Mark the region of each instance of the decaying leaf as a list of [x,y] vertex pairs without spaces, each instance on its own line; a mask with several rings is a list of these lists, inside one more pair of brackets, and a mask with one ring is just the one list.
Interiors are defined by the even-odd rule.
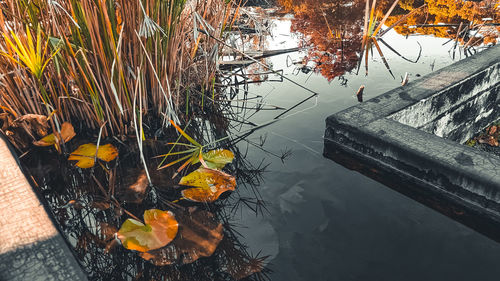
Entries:
[[[97,158],[106,162],[114,160],[118,155],[118,151],[112,144],[100,145],[98,151],[96,144],[89,143],[80,146],[74,151],[69,156],[68,160],[74,160],[78,161],[75,165],[81,168],[89,168],[93,167],[95,163],[93,159]],[[98,154],[96,156],[96,149]]]
[[488,144],[488,145],[497,147],[499,146],[499,142],[498,139],[493,136],[489,135],[485,135],[487,136],[482,136],[477,139],[477,140],[479,143]]
[[139,254],[145,259],[149,260],[155,265],[160,266],[174,264],[187,264],[195,261],[202,257],[208,257],[213,254],[223,237],[223,225],[216,221],[213,214],[204,210],[194,208],[190,208],[186,211],[180,211],[176,213],[176,217],[179,223],[179,233],[172,243],[165,247]]
[[[232,162],[234,158],[234,154],[230,151],[225,149],[219,149],[215,150],[212,150],[205,153],[202,153],[202,157],[208,167],[208,168],[215,169],[221,169],[227,164],[228,164]],[[193,164],[200,162],[200,161],[201,160],[198,159],[194,160]]]
[[131,168],[132,169],[127,169],[122,173],[120,183],[121,184],[117,185],[116,196],[120,201],[130,203],[141,203],[145,196],[149,183],[145,170],[141,169]]
[[124,247],[130,250],[135,250],[141,252],[146,252],[152,250],[158,249],[165,246],[169,243],[176,237],[178,229],[178,223],[172,212],[168,211],[163,211],[156,209],[153,209],[144,211],[144,218],[145,224],[134,219],[127,219],[122,225],[116,236],[121,240]]
[[182,196],[190,201],[199,202],[212,202],[218,199],[221,194],[227,191],[234,191],[236,186],[236,180],[233,176],[217,170],[200,167],[200,168],[182,178],[178,184],[183,185],[192,186],[196,188],[192,188],[186,189],[182,191]]
[[1,128],[14,146],[21,151],[23,151],[32,145],[33,141],[48,134],[49,124],[48,126],[47,117],[43,115],[29,114],[19,117],[13,112],[7,108],[0,106],[0,109],[7,111],[0,114],[0,126]]
[[33,142],[34,145],[39,146],[47,146],[56,145],[56,147],[61,144],[64,143],[68,142],[70,140],[76,135],[73,127],[70,123],[66,122],[61,125],[61,129],[60,134],[56,132],[48,135],[37,141]]
[[[28,131],[36,132],[39,136],[42,136],[47,135],[49,126],[48,124],[48,120],[47,116],[43,115],[35,114],[27,114],[20,117],[15,120],[14,121],[12,125],[26,127],[24,128]],[[23,126],[22,123],[26,124],[26,126]]]

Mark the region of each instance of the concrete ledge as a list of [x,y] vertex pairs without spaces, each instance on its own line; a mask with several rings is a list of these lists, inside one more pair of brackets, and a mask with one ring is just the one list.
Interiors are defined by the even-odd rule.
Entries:
[[18,162],[10,150],[3,136],[0,139],[0,266],[0,280],[88,280],[73,254],[53,222],[20,168]]
[[[496,46],[426,76],[403,87],[399,87],[380,96],[331,116],[326,119],[325,146],[324,155],[342,164],[350,162],[349,167],[364,166],[385,170],[385,175],[404,186],[409,183],[420,188],[406,194],[411,196],[414,191],[452,203],[456,207],[484,218],[488,221],[500,222],[500,158],[460,144],[465,139],[476,133],[499,117],[500,61],[500,46]],[[352,166],[352,161],[346,161],[348,154],[360,164]]]

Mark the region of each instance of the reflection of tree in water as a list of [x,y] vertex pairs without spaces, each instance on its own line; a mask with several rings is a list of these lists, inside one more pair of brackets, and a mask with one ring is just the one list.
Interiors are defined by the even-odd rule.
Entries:
[[[316,65],[315,70],[331,81],[336,77],[352,70],[357,66],[363,33],[365,0],[278,0],[278,2],[286,11],[294,13],[295,17],[292,21],[292,32],[298,32],[304,35],[304,45],[310,47],[304,62],[313,61]],[[387,21],[385,25],[390,26],[405,15],[424,4],[428,6],[419,10],[394,28],[396,32],[403,35],[416,34],[432,35],[444,38],[455,38],[461,21],[466,25],[478,24],[482,23],[484,18],[492,18],[492,23],[499,23],[500,9],[493,9],[494,1],[488,0],[477,2],[449,0],[402,0]],[[478,38],[469,43],[470,46],[484,44],[495,43],[498,38],[500,27],[484,26],[479,29],[475,28]],[[393,1],[389,0],[377,1],[376,13],[381,17],[389,8]],[[453,24],[453,26],[439,27],[410,27],[419,24],[439,24]],[[458,39],[463,44],[467,44],[471,35],[476,35],[475,31]]]
[[311,0],[302,1],[288,0],[279,0],[285,9],[295,14],[292,24],[291,32],[298,32],[304,35],[304,45],[310,48],[304,62],[312,61],[316,64],[315,71],[320,73],[330,81],[348,71],[354,69],[357,65],[358,56],[357,53],[361,46],[364,9],[364,1],[333,1],[321,0],[317,1]]
[[[398,14],[390,17],[387,22],[389,26],[400,19],[404,14],[413,10],[424,4],[428,5],[426,9],[421,9],[406,19],[406,25],[400,25],[395,27],[396,32],[403,35],[417,34],[432,35],[437,37],[454,39],[457,35],[459,24],[462,23],[467,26],[474,25],[478,26],[474,29],[479,32],[469,32],[464,36],[459,36],[458,40],[465,45],[473,34],[476,38],[468,44],[475,46],[477,45],[495,43],[499,37],[500,27],[496,26],[480,26],[484,23],[500,23],[500,9],[494,9],[495,1],[487,0],[478,2],[466,1],[444,0],[437,1],[435,0],[407,0],[400,3],[402,11]],[[419,27],[414,25],[421,25],[423,24],[429,25],[446,24],[451,24],[451,26],[438,27],[434,26]],[[484,20],[489,18],[492,20]]]
[[[233,163],[226,166],[226,170],[238,179],[238,188],[231,197],[209,204],[194,203],[184,200],[174,203],[180,196],[181,187],[175,184],[179,178],[172,180],[173,169],[156,170],[157,160],[150,157],[166,153],[170,147],[161,141],[148,142],[145,146],[146,159],[151,159],[149,165],[153,186],[148,186],[146,177],[135,146],[116,142],[120,151],[119,159],[105,168],[97,166],[92,169],[81,170],[66,161],[66,157],[61,157],[44,149],[28,154],[21,160],[29,170],[48,203],[63,233],[69,241],[91,280],[267,280],[268,269],[264,267],[264,257],[253,256],[240,241],[237,233],[233,230],[230,222],[235,212],[241,207],[248,206],[257,211],[262,207],[262,201],[257,189],[263,170],[261,166],[255,167],[245,159],[244,155],[229,140],[218,145],[231,149],[235,155]],[[143,212],[148,209],[171,210],[179,222],[179,232],[177,236],[155,260],[147,261],[140,257],[138,252],[130,251],[117,244],[114,235],[122,223],[132,214],[142,219]],[[205,141],[224,136],[226,124],[212,125],[214,123],[200,120],[191,122],[189,133]],[[250,189],[255,196],[247,198],[238,195],[238,189]],[[68,152],[77,147],[82,142],[69,144]]]

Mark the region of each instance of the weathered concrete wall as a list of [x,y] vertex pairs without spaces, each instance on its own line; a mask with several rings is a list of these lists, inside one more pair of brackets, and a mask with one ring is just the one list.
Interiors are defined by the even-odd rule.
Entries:
[[[500,224],[500,157],[463,145],[451,140],[463,138],[473,126],[484,126],[486,118],[494,119],[493,115],[498,109],[500,54],[500,46],[495,46],[476,55],[444,68],[412,82],[404,87],[399,87],[363,103],[328,117],[326,123],[324,156],[335,160],[340,155],[351,155],[358,160],[389,173],[401,182],[401,189],[405,188],[407,183],[419,186],[418,193],[448,201],[471,213],[481,215],[484,220]],[[467,124],[462,129],[456,122],[460,120]],[[450,139],[438,137],[435,132],[448,136]]]
[[500,64],[496,64],[485,68],[481,71],[473,74],[454,84],[432,95],[387,117],[409,126],[420,129],[430,133],[462,143],[466,141],[490,124],[498,119],[500,115],[500,96],[499,92],[500,84]]
[[0,275],[0,280],[17,280],[21,281],[34,280],[88,280],[63,238],[57,230],[52,221],[19,167],[18,163],[8,147],[4,139],[0,137]]

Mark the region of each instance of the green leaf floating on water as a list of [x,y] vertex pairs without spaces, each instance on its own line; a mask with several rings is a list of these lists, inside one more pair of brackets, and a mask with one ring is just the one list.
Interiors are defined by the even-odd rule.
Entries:
[[[225,149],[219,149],[215,150],[212,150],[205,153],[202,153],[203,160],[204,160],[208,168],[215,169],[222,169],[225,165],[230,163],[232,162],[234,158],[234,154],[230,151]],[[200,162],[200,160],[196,159],[193,164]]]
[[145,224],[134,219],[127,219],[122,225],[116,236],[121,240],[124,247],[130,250],[135,250],[141,252],[146,252],[151,250],[158,249],[165,246],[173,240],[177,234],[178,228],[178,223],[172,212],[155,209],[151,209],[144,212],[144,218]]

